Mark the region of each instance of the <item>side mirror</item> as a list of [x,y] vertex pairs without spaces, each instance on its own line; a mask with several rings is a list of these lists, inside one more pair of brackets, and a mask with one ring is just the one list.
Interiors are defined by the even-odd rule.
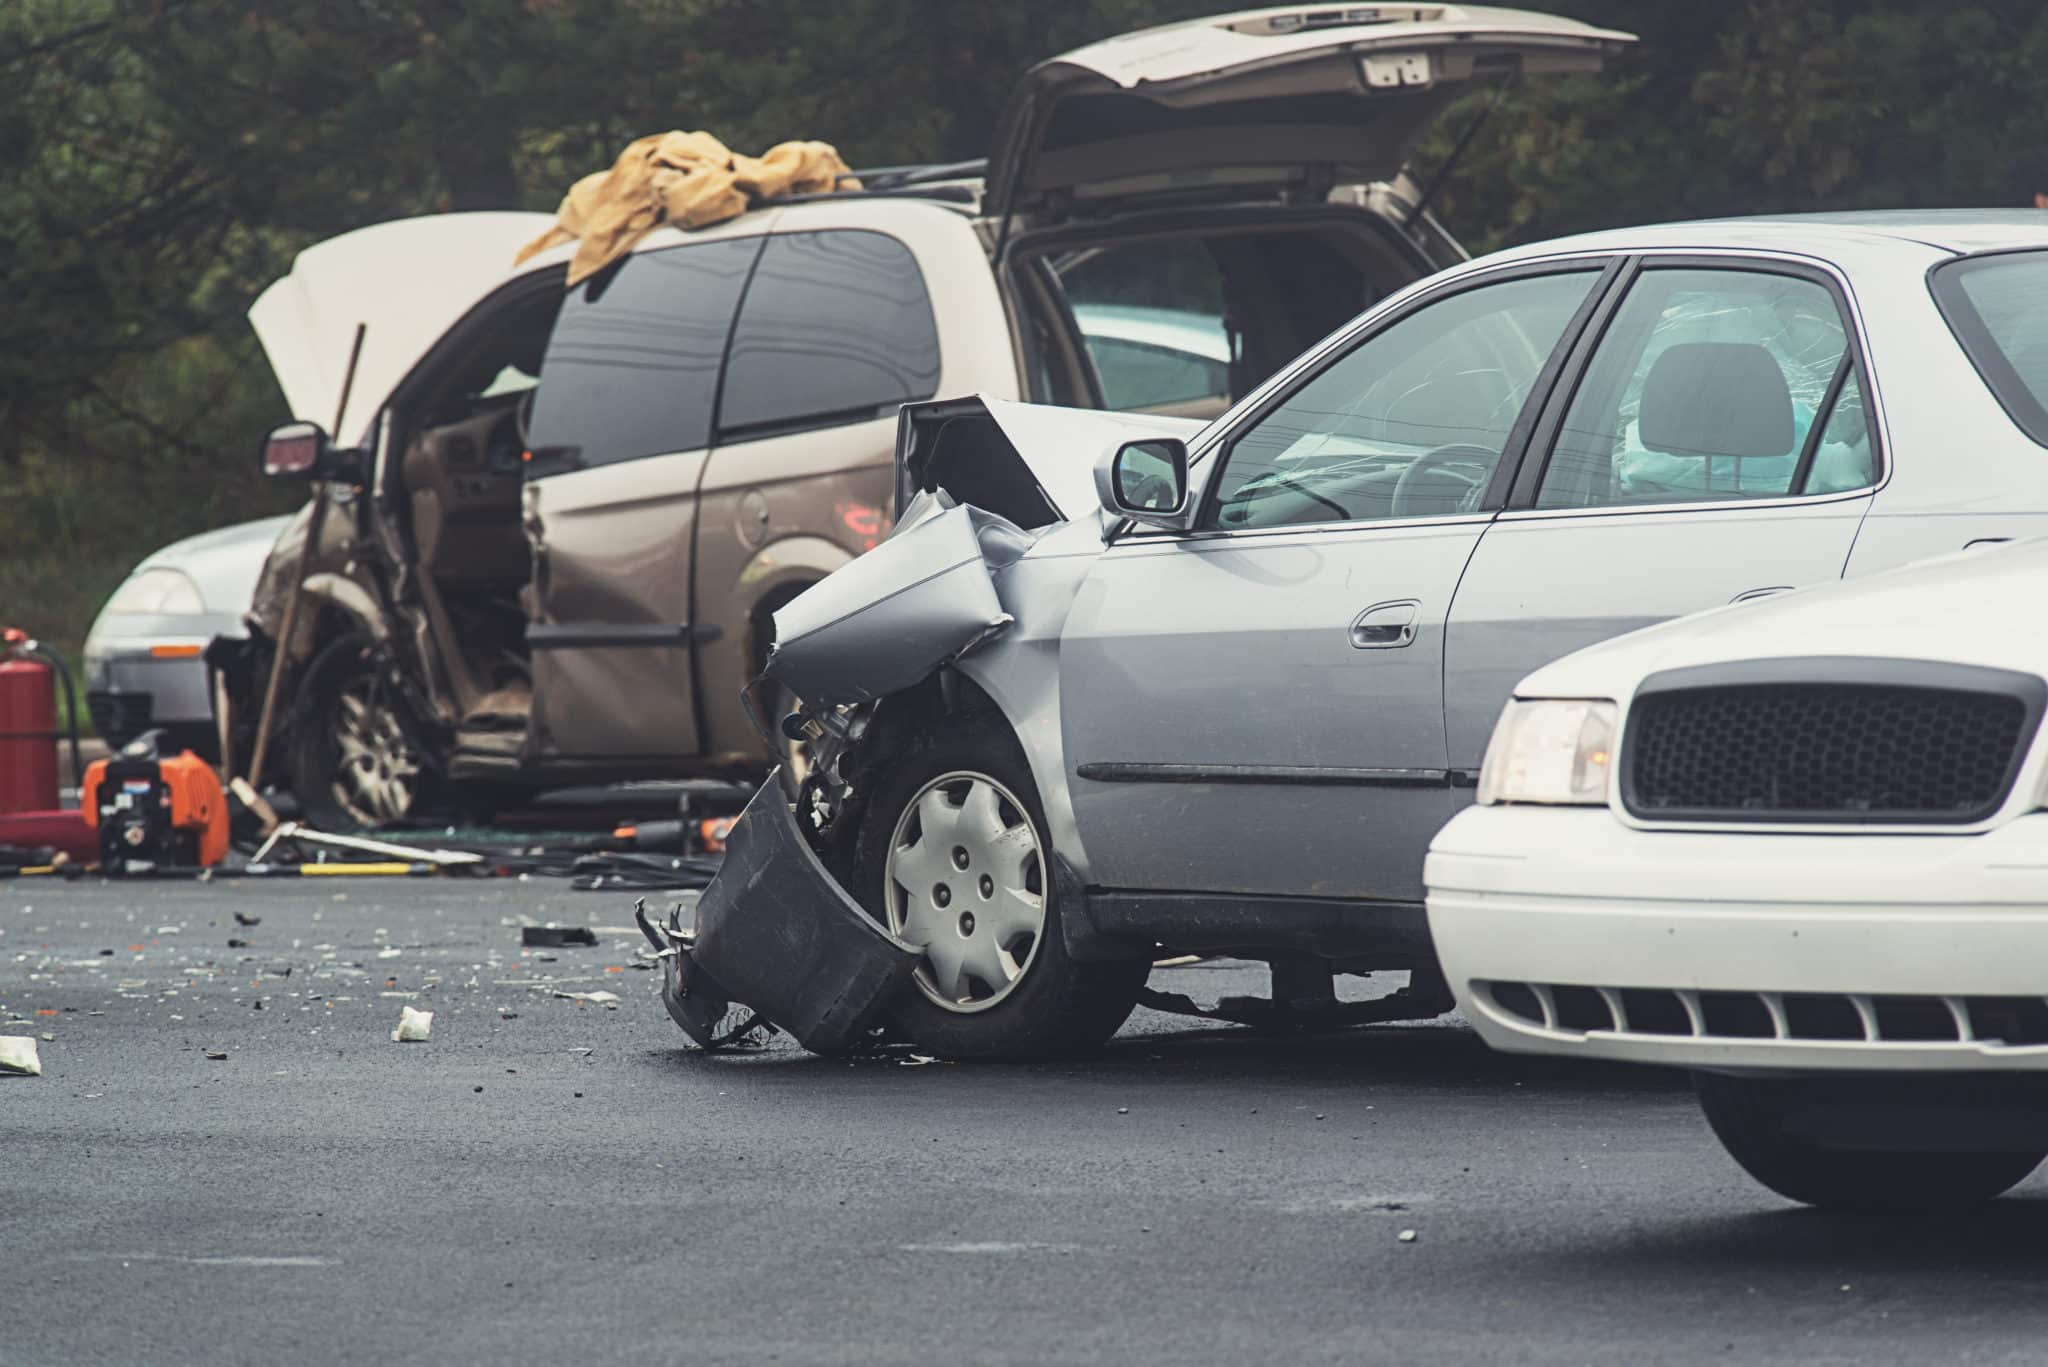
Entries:
[[1104,507],[1114,514],[1148,525],[1177,529],[1185,527],[1188,498],[1188,453],[1184,442],[1176,438],[1155,438],[1126,442],[1115,448],[1099,463],[1096,472],[1098,494]]
[[360,452],[334,448],[324,430],[317,423],[298,421],[278,426],[265,437],[261,453],[261,469],[266,476],[310,480],[334,480],[353,481],[360,478]]

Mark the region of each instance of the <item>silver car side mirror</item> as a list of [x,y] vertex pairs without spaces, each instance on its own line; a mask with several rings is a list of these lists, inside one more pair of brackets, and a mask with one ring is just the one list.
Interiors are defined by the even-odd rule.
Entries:
[[1096,466],[1097,493],[1104,507],[1113,514],[1146,525],[1178,530],[1187,526],[1190,497],[1187,447],[1178,438],[1153,438],[1125,442],[1109,451]]

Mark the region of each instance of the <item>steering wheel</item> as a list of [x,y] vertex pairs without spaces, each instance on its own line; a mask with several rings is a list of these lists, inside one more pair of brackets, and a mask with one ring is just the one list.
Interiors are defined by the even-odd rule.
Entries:
[[1322,494],[1306,482],[1296,477],[1279,471],[1269,470],[1247,481],[1232,494],[1230,502],[1242,506],[1242,502],[1258,497],[1274,487],[1285,488],[1331,511],[1339,521],[1349,521],[1354,517],[1349,509]]
[[[1426,515],[1430,513],[1467,511],[1477,503],[1501,453],[1478,444],[1456,443],[1430,451],[1414,460],[1399,476],[1391,496],[1391,511],[1394,516]],[[1445,484],[1459,488],[1448,507],[1415,508],[1408,505],[1429,500],[1442,500],[1448,492]]]

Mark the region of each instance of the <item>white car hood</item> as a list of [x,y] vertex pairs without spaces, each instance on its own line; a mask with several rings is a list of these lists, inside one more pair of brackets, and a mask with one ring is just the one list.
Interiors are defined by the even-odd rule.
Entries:
[[[323,241],[300,252],[288,274],[271,284],[247,312],[295,418],[328,427],[339,444],[356,445],[391,391],[419,359],[463,314],[513,275],[514,254],[554,222],[549,214],[516,212],[477,212],[436,215],[378,224]],[[336,422],[341,391],[358,325],[364,325],[364,340],[347,406]]]
[[1590,647],[1533,673],[1516,690],[1517,696],[1630,697],[1646,675],[1675,668],[1757,659],[1848,657],[1928,660],[2048,674],[2048,630],[2042,629],[2039,605],[2048,582],[2048,538],[1955,553],[1879,574],[1826,584],[1678,619]]

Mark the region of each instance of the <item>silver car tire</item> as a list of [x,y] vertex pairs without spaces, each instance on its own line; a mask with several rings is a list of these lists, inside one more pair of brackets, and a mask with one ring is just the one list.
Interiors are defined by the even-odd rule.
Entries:
[[953,716],[937,720],[880,767],[855,840],[853,882],[875,919],[910,942],[928,947],[926,958],[892,1009],[895,1027],[922,1051],[955,1059],[1034,1059],[1088,1052],[1109,1039],[1128,1016],[1149,970],[1149,959],[1078,963],[1069,956],[1062,934],[1055,862],[1030,770],[1015,739],[998,718]]

